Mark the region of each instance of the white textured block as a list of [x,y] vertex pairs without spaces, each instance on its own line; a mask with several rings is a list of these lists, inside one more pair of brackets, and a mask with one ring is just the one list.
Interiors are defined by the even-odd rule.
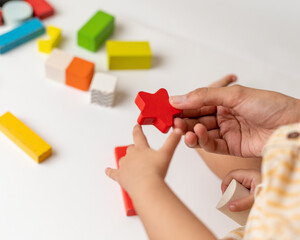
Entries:
[[233,179],[227,188],[218,204],[217,204],[216,208],[223,213],[239,224],[243,226],[246,224],[247,220],[250,210],[243,211],[237,212],[232,212],[228,209],[228,205],[231,201],[235,200],[249,196],[250,192],[250,191],[234,179]]
[[90,87],[91,95],[91,103],[108,107],[113,105],[115,94],[117,82],[117,77],[108,74],[100,73],[95,73]]
[[58,49],[53,49],[45,64],[46,77],[57,81],[63,83],[65,83],[66,79],[66,70],[69,65],[73,59],[74,58],[72,55]]

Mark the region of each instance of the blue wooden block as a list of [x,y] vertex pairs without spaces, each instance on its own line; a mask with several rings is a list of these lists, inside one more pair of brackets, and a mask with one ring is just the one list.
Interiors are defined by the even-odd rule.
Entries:
[[0,54],[2,54],[20,45],[45,33],[45,29],[43,25],[39,19],[35,18],[33,18],[12,30],[0,36]]

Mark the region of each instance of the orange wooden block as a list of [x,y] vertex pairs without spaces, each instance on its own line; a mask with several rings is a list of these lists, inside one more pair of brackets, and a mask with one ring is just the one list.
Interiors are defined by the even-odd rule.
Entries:
[[87,61],[77,57],[74,57],[74,58],[66,70],[66,84],[73,87],[84,91],[88,91],[93,77],[94,71],[94,63]]

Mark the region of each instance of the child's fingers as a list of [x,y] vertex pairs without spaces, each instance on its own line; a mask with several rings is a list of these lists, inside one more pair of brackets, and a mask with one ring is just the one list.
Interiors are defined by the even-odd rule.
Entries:
[[223,178],[221,188],[223,194],[232,180],[233,179],[240,183],[245,187],[248,188],[253,188],[251,187],[252,185],[253,175],[255,171],[248,169],[237,169],[239,170],[235,170],[231,171]]
[[161,148],[160,150],[165,152],[171,156],[172,156],[177,146],[180,141],[182,135],[182,131],[181,130],[176,128],[172,132],[168,137],[164,144]]
[[247,197],[235,200],[229,203],[228,207],[230,211],[234,212],[243,211],[247,210],[251,208],[254,202],[254,195],[249,195]]
[[105,172],[107,176],[115,181],[118,181],[118,171],[117,169],[107,168],[106,168]]
[[135,145],[135,146],[140,147],[149,147],[149,145],[147,139],[142,130],[142,127],[141,126],[137,124],[133,129],[133,138]]
[[199,146],[205,150],[205,151],[215,153],[224,154],[228,154],[228,147],[226,141],[222,139],[213,137],[213,133],[209,134],[205,126],[201,124],[197,124],[194,128],[194,131],[198,138],[198,142]]
[[228,74],[230,75],[227,75],[219,80],[215,82],[214,82],[207,87],[225,87],[232,83],[237,81],[237,76],[233,74]]

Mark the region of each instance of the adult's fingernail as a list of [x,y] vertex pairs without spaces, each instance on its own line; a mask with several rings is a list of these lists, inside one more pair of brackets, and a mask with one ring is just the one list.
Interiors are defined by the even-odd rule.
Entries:
[[177,135],[178,134],[182,135],[182,130],[178,128],[175,128],[174,131]]
[[228,206],[230,211],[232,211],[236,210],[236,205],[234,204],[229,204],[229,206]]
[[180,104],[178,103],[183,103],[185,101],[186,97],[185,95],[179,95],[175,96],[171,96],[169,100],[171,103]]

